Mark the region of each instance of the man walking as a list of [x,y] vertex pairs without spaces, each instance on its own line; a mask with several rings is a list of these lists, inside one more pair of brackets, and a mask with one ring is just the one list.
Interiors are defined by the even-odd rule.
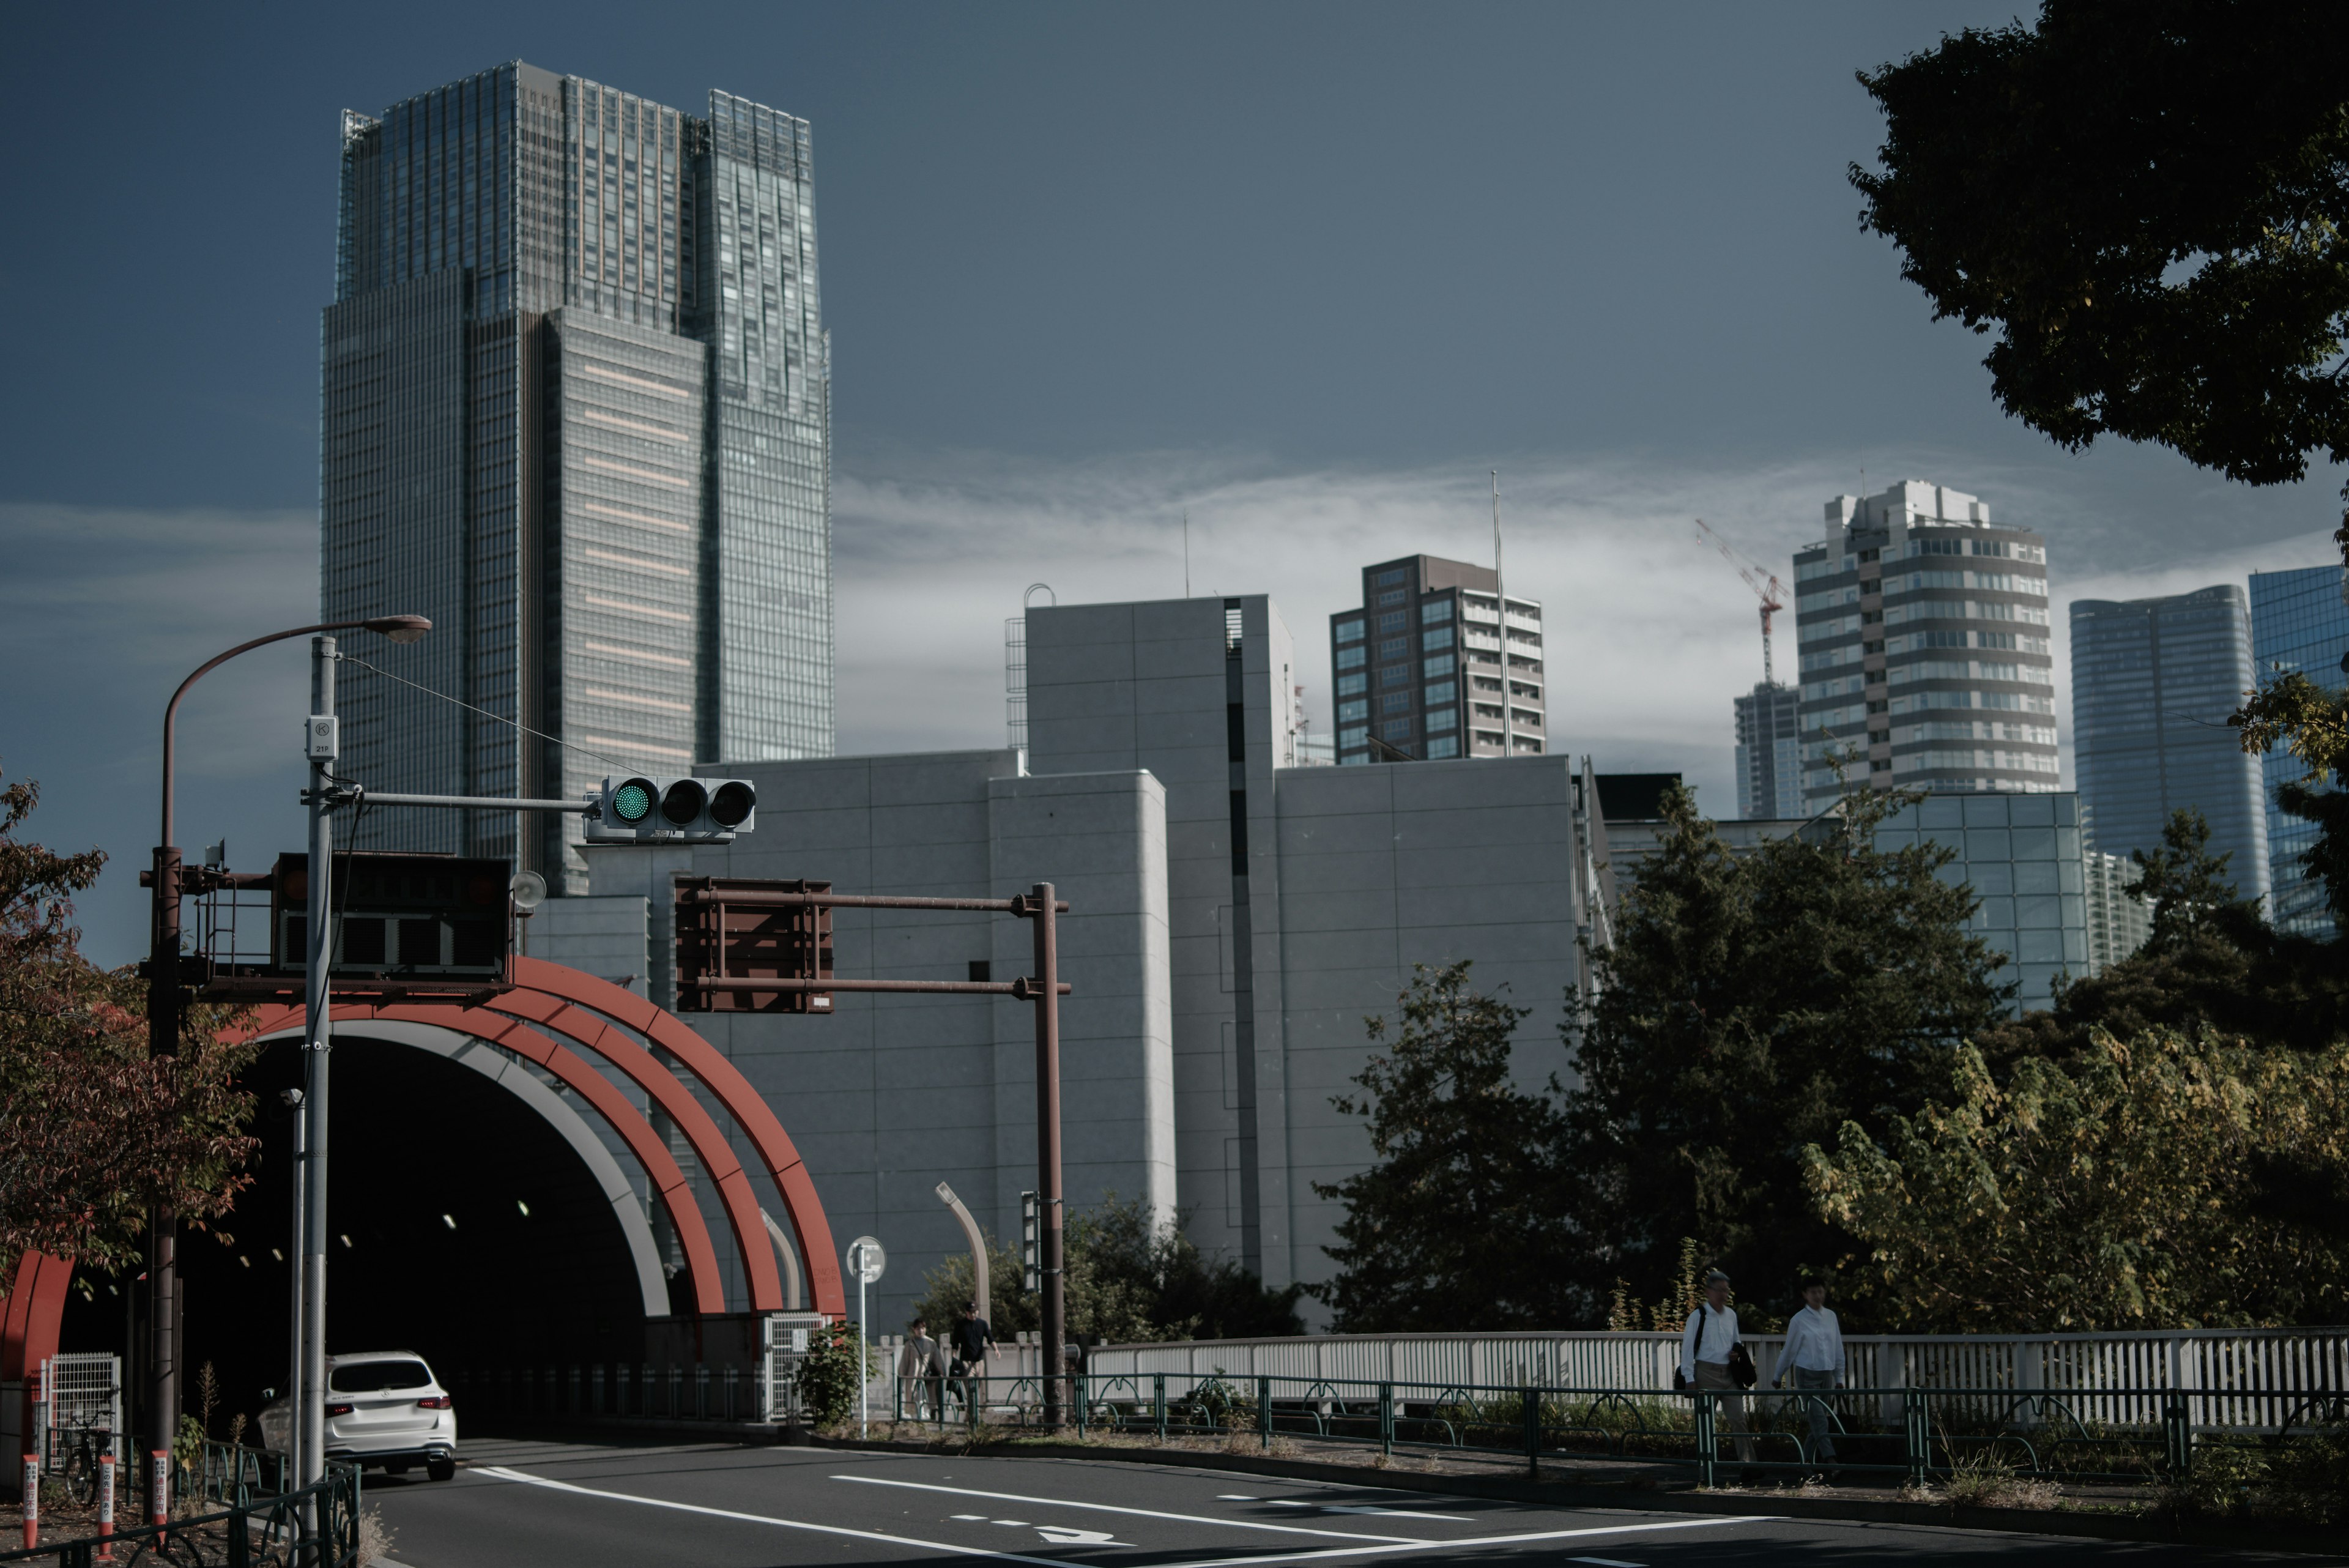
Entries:
[[944,1352],[938,1342],[928,1335],[926,1321],[918,1319],[914,1322],[900,1355],[898,1368],[901,1407],[909,1407],[915,1420],[944,1420]]
[[[1813,1278],[1806,1282],[1801,1293],[1806,1304],[1790,1319],[1774,1386],[1783,1386],[1790,1370],[1798,1390],[1824,1391],[1841,1386],[1845,1365],[1845,1352],[1837,1314],[1826,1307],[1826,1282]],[[1814,1397],[1804,1401],[1808,1427],[1806,1466],[1816,1474],[1834,1463],[1833,1421],[1826,1401]]]
[[986,1399],[987,1357],[993,1344],[989,1324],[978,1315],[977,1303],[966,1303],[960,1321],[956,1324],[952,1338],[955,1355],[954,1369],[960,1379],[968,1420],[976,1425]]
[[1731,1283],[1725,1272],[1716,1268],[1707,1273],[1704,1300],[1691,1314],[1683,1329],[1681,1372],[1685,1386],[1719,1395],[1716,1406],[1723,1422],[1734,1436],[1740,1465],[1754,1464],[1754,1449],[1745,1419],[1743,1397],[1730,1366],[1732,1352],[1741,1345],[1737,1314],[1730,1303]]

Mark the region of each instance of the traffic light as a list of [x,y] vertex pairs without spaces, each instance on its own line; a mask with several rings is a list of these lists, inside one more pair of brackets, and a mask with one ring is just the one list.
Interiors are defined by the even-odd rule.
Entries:
[[1023,1274],[1023,1289],[1031,1295],[1040,1291],[1042,1277],[1040,1241],[1040,1205],[1039,1192],[1030,1190],[1021,1192],[1021,1257]]
[[756,792],[750,782],[737,779],[662,778],[640,776],[605,781],[595,800],[595,811],[585,817],[584,836],[590,842],[666,840],[690,842],[726,842],[755,826]]

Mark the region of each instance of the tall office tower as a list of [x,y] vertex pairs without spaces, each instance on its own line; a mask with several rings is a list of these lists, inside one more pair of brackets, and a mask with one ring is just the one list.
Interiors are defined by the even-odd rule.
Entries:
[[1804,815],[1801,788],[1799,695],[1795,690],[1775,682],[1757,682],[1750,693],[1734,698],[1738,812],[1741,819],[1787,819]]
[[1539,602],[1509,595],[1504,629],[1495,572],[1491,568],[1423,555],[1368,566],[1362,570],[1362,608],[1331,616],[1330,633],[1335,690],[1339,764],[1504,755],[1504,704],[1508,709],[1508,751],[1521,756],[1546,751],[1544,660]]
[[2052,793],[2058,785],[2044,538],[2036,533],[1991,524],[1987,505],[1969,494],[1907,480],[1873,497],[1839,496],[1826,504],[1826,537],[1795,554],[1805,810],[1813,813],[1831,805],[1845,787],[1829,759],[1842,760],[1847,782],[1940,792]]
[[2075,600],[2070,609],[2075,777],[2098,850],[2126,857],[2134,850],[2155,851],[2172,811],[2199,809],[2211,829],[2211,849],[2231,855],[2230,874],[2244,897],[2265,897],[2269,888],[2264,805],[2258,762],[2242,752],[2226,721],[2252,683],[2251,637],[2246,596],[2240,587],[2230,583],[2181,595],[2129,601]]
[[[819,310],[808,125],[787,115],[715,90],[703,119],[517,61],[396,104],[378,119],[345,112],[335,301],[323,314],[322,511],[325,619],[409,610],[432,618],[434,634],[401,656],[399,674],[469,709],[345,665],[344,771],[375,789],[574,799],[612,773],[686,773],[696,763],[829,755],[833,733],[829,495],[829,346]],[[360,846],[513,856],[566,891],[584,887],[578,819],[392,812],[357,825]],[[517,723],[561,742],[521,739]]]
[[2088,975],[2093,978],[2137,951],[2150,936],[2150,911],[2147,905],[2127,894],[2127,889],[2137,877],[2137,870],[2131,859],[2090,847],[2084,853]]
[[[2251,574],[2250,584],[2253,661],[2261,682],[2295,670],[2334,691],[2349,680],[2342,661],[2349,657],[2349,573],[2337,566]],[[2266,853],[2271,885],[2271,919],[2280,930],[2321,939],[2336,935],[2323,884],[2309,874],[2302,859],[2319,836],[2316,825],[2281,810],[2275,793],[2284,784],[2306,781],[2308,769],[2288,752],[2277,747],[2261,759],[2266,810]]]

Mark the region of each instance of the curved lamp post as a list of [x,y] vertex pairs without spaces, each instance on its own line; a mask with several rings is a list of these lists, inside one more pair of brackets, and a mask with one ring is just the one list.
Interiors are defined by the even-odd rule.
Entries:
[[[305,635],[348,629],[374,630],[398,644],[417,641],[431,629],[431,621],[419,615],[396,615],[297,627],[241,643],[201,665],[178,686],[166,706],[162,739],[160,840],[154,853],[148,981],[148,1014],[150,1056],[177,1055],[183,1002],[179,965],[181,933],[181,850],[174,844],[176,711],[195,681],[229,659],[257,648]],[[167,1210],[150,1215],[148,1279],[150,1335],[150,1449],[170,1452],[176,1438],[180,1413],[178,1350],[180,1305],[176,1283],[176,1216]]]

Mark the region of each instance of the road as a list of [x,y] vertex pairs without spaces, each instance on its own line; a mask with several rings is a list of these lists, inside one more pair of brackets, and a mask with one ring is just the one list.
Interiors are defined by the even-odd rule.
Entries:
[[2265,1560],[2302,1564],[2343,1561],[1899,1526],[1598,1509],[1544,1508],[1392,1490],[1116,1462],[899,1455],[784,1448],[617,1447],[512,1441],[469,1444],[466,1468],[450,1482],[369,1476],[366,1496],[394,1532],[389,1556],[408,1568],[774,1568],[787,1564],[908,1564],[974,1559],[1063,1568],[1221,1568],[1264,1563],[1538,1563],[1632,1568],[1733,1568],[1744,1564],[1927,1563],[1937,1564],[2146,1563],[2162,1568]]

